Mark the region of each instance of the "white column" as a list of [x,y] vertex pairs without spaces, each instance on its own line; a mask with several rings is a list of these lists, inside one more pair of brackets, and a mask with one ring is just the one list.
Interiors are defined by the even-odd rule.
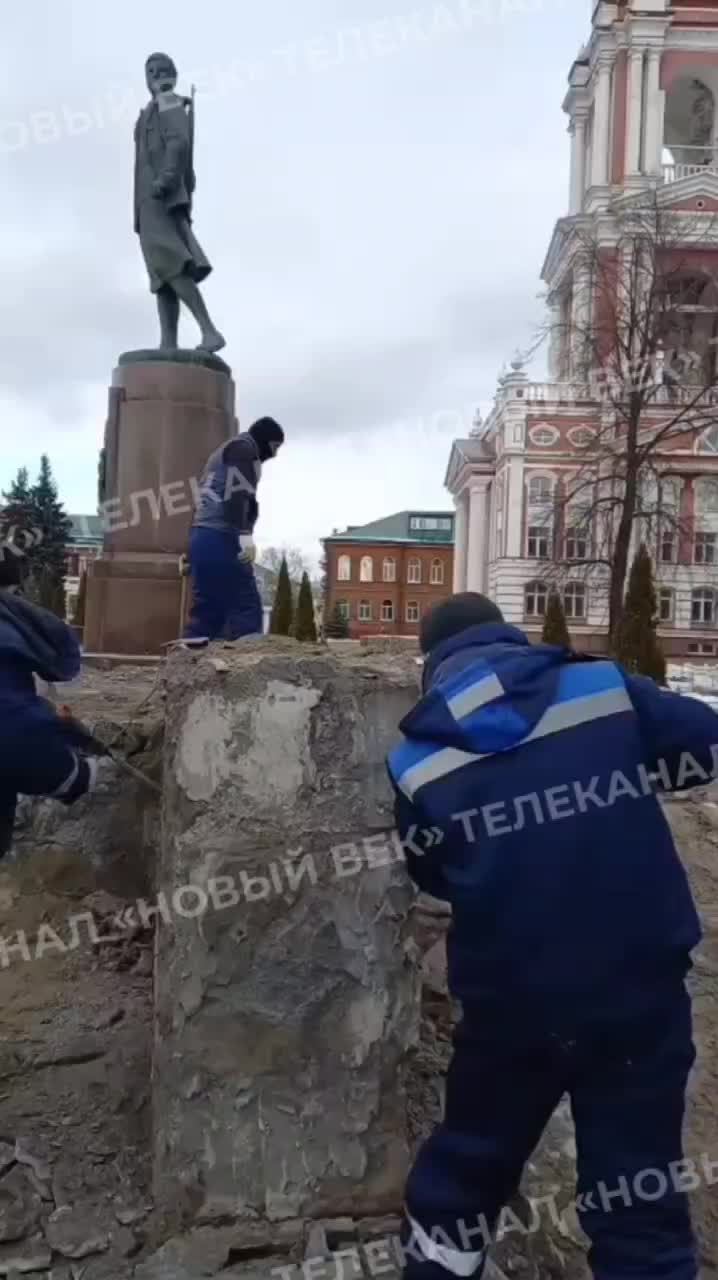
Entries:
[[561,364],[561,352],[565,336],[562,332],[562,310],[560,302],[554,301],[549,304],[549,333],[548,366],[549,377],[555,381],[559,381]]
[[627,176],[639,174],[640,157],[643,63],[643,50],[632,47],[629,52],[627,99],[627,129],[625,163],[625,171]]
[[610,97],[611,67],[609,61],[600,61],[596,69],[596,82],[594,96],[593,140],[591,186],[605,186],[608,182],[608,147],[610,116]]
[[573,151],[575,151],[575,167],[571,171],[572,182],[571,187],[571,214],[579,214],[584,206],[584,197],[586,189],[586,116],[582,113],[573,120]]
[[644,151],[645,160],[644,169],[646,174],[662,174],[663,115],[663,95],[660,89],[660,49],[650,46],[648,53],[646,72],[646,109]]
[[453,593],[466,591],[468,525],[466,496],[463,492],[454,498],[456,511],[454,526],[454,558],[453,581]]
[[572,141],[571,154],[570,207],[569,211],[571,215],[580,213],[582,209],[585,186],[586,136],[586,115],[582,113],[574,116],[570,129]]
[[589,330],[591,315],[591,300],[590,296],[591,282],[589,264],[579,262],[576,266],[574,274],[571,323],[570,373],[573,378],[584,372],[585,357],[588,350]]
[[522,532],[524,497],[524,461],[522,457],[518,458],[514,457],[510,461],[507,471],[508,496],[507,501],[506,536],[506,556],[514,558],[522,556],[523,552],[522,543]]
[[488,493],[489,479],[473,480],[470,487],[468,529],[468,550],[466,591],[485,592],[488,549],[485,537],[486,524],[485,517],[485,509]]

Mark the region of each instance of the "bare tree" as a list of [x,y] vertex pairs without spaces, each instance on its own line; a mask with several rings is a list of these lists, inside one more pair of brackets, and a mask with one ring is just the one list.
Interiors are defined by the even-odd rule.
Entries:
[[571,365],[572,401],[586,404],[589,422],[572,477],[545,517],[552,527],[555,575],[581,570],[607,585],[610,635],[621,617],[632,537],[645,541],[656,556],[661,538],[681,540],[692,533],[682,521],[670,464],[672,451],[718,427],[718,279],[706,267],[702,250],[716,250],[718,228],[712,215],[677,213],[664,209],[659,196],[653,193],[614,210],[613,233],[607,246],[605,232],[574,230],[573,295],[557,335],[565,364]]
[[277,576],[281,567],[282,560],[286,559],[290,580],[295,581],[300,581],[305,571],[311,575],[311,569],[299,548],[291,546],[276,547],[270,546],[263,550],[259,557],[259,563]]

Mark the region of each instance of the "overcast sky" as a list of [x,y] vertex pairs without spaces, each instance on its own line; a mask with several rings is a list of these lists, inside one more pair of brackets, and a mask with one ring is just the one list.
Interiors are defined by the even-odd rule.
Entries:
[[[540,314],[540,269],[555,219],[567,211],[569,143],[561,104],[571,61],[588,32],[588,6],[576,0],[447,0],[443,3],[378,0],[127,0],[111,8],[97,0],[32,0],[5,8],[0,56],[0,161],[2,165],[2,295],[0,303],[1,488],[22,464],[35,471],[42,451],[49,453],[67,510],[93,512],[110,374],[121,351],[156,344],[156,315],[131,221],[133,123],[146,98],[143,67],[148,52],[166,50],[178,64],[180,92],[197,83],[195,230],[215,269],[204,288],[237,383],[240,424],[269,413],[285,425],[288,444],[262,478],[259,544],[295,543],[316,557],[321,536],[404,508],[450,508],[443,481],[452,436],[468,431],[475,408],[489,409],[501,364],[530,339]],[[199,339],[188,317],[180,335],[189,347]]]

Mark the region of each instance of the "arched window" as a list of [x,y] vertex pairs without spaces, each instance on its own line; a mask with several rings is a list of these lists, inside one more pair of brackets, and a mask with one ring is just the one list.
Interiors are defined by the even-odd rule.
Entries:
[[381,607],[381,622],[392,622],[394,619],[394,608],[392,600],[383,600]]
[[337,610],[340,616],[348,621],[350,618],[350,605],[348,601],[344,600],[337,600]]
[[542,475],[535,475],[530,478],[528,490],[529,503],[534,504],[545,504],[551,502],[552,492],[552,482],[550,477]]
[[338,559],[337,576],[338,581],[351,581],[351,561],[349,555],[342,555]]
[[535,580],[527,584],[525,588],[525,614],[527,618],[541,618],[545,616],[548,593],[547,585],[543,581]]
[[715,117],[715,102],[713,93],[706,83],[688,73],[674,79],[666,94],[664,132],[664,171],[666,179],[670,181],[690,176],[707,168],[714,168],[713,141]]
[[432,559],[430,581],[431,585],[443,585],[444,581],[444,566],[442,560],[438,558]]
[[358,613],[358,618],[359,622],[370,622],[372,619],[372,605],[370,601],[366,600],[362,600],[359,602]]
[[360,567],[360,582],[373,582],[373,558],[370,556],[366,556],[361,558]]
[[586,589],[585,584],[578,582],[571,582],[566,585],[563,595],[564,612],[567,619],[580,620],[586,617]]
[[419,559],[413,556],[408,562],[407,582],[411,584],[417,584],[421,582],[421,563]]
[[715,599],[715,593],[706,587],[692,591],[691,608],[691,620],[694,625],[714,625],[716,620]]
[[392,557],[386,557],[383,562],[383,582],[396,582],[396,560]]
[[419,606],[417,602],[411,601],[407,603],[406,610],[406,621],[409,623],[415,623],[419,621]]

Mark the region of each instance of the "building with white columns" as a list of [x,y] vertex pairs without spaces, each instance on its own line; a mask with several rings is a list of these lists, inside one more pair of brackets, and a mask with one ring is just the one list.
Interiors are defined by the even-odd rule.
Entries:
[[[542,273],[549,309],[548,382],[530,381],[519,357],[499,382],[493,407],[485,423],[478,421],[470,437],[453,443],[446,480],[456,505],[454,590],[483,590],[494,598],[508,619],[538,637],[550,587],[561,590],[572,637],[578,648],[603,649],[607,638],[607,572],[595,563],[596,530],[581,527],[564,500],[606,422],[607,404],[585,359],[585,335],[595,323],[598,306],[595,277],[579,247],[590,237],[598,252],[619,257],[621,218],[648,195],[685,231],[684,293],[675,308],[680,338],[674,350],[689,351],[705,388],[718,379],[718,0],[600,0],[592,6],[590,37],[571,68],[565,102],[571,145],[569,211],[556,225]],[[633,545],[643,537],[654,555],[659,596],[660,635],[667,655],[707,658],[718,653],[718,394],[711,390],[706,401],[716,404],[715,423],[704,412],[701,431],[687,415],[685,436],[673,432],[660,461],[667,502],[677,514],[673,528],[648,529],[636,522]],[[664,385],[663,352],[652,365],[657,390],[646,430],[656,431],[668,415],[675,420],[677,398],[693,402],[687,385]]]

